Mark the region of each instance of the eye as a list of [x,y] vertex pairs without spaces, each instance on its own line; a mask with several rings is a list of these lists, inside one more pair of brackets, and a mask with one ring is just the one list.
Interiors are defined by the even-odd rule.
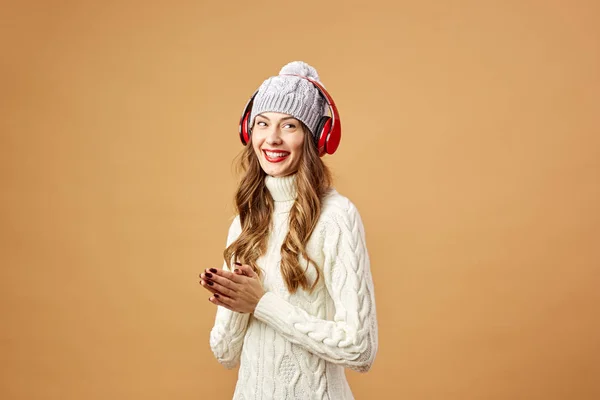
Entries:
[[292,129],[296,128],[296,125],[292,123],[287,123],[289,124],[285,124],[284,127],[290,127],[288,128]]
[[262,121],[258,121],[257,120],[256,125],[261,126],[263,127],[267,125],[266,122]]

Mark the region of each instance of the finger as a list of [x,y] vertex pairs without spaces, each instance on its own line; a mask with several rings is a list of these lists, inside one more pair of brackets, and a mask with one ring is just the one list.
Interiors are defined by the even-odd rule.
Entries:
[[199,283],[204,287],[212,292],[216,291],[215,290],[214,286],[215,284],[213,280],[215,276],[214,274],[206,272],[207,273],[204,273],[200,274],[201,279]]
[[217,289],[215,289],[214,284],[213,282],[205,280],[201,280],[200,283],[201,286],[205,289],[212,293],[219,293]]
[[199,277],[204,280],[210,280],[213,278],[214,274],[213,272],[208,272],[211,271],[217,271],[217,269],[211,268],[210,269],[206,269],[204,272],[199,274]]
[[232,303],[233,303],[232,299],[228,298],[229,297],[218,295],[220,294],[215,294],[209,298],[209,302],[210,301],[214,304],[222,306],[230,310],[235,311],[232,307]]
[[224,307],[232,311],[234,311],[226,304],[221,300],[225,298],[221,296],[217,295],[210,296],[208,300],[212,303],[216,305]]
[[[210,269],[204,274],[210,274],[209,277],[212,280],[218,281],[220,283],[224,286],[234,289],[233,284],[236,283],[243,283],[243,278],[239,275],[223,269],[218,270],[215,269]],[[219,277],[221,279],[225,279],[229,282],[219,281]],[[216,274],[212,271],[216,270]]]
[[236,295],[236,291],[231,289],[232,288],[227,287],[216,281],[216,279],[218,279],[225,282],[231,282],[227,280],[227,279],[216,276],[213,275],[213,279],[209,280],[206,281],[206,285],[210,286],[215,292],[222,294],[228,297],[232,297]]
[[234,261],[235,266],[234,273],[241,275],[247,276],[246,275],[242,269],[240,268],[242,265],[241,263],[236,261],[235,263]]
[[236,265],[233,271],[235,274],[240,275],[244,275],[242,271],[238,268],[237,267],[238,263],[235,263]]
[[236,264],[243,274],[251,278],[253,278],[257,276],[253,269],[249,265],[238,263],[236,263]]
[[238,262],[234,262],[235,266],[234,273],[241,275],[247,276],[246,274],[241,267],[242,265],[242,264]]
[[[227,278],[234,275],[231,272],[213,269],[206,270],[209,271],[217,270],[217,273],[209,272],[200,273],[200,277],[204,280],[208,282],[219,282],[223,286],[227,287],[232,290],[235,290],[233,281],[232,283],[230,278]],[[223,278],[219,277],[219,272],[222,275],[227,275],[228,277],[223,277]]]

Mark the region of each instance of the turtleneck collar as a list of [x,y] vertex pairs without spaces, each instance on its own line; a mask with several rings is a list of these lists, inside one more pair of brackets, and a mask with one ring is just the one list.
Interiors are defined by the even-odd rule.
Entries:
[[296,174],[280,177],[275,177],[268,175],[265,178],[265,184],[275,202],[292,202],[296,199],[297,195],[296,182]]

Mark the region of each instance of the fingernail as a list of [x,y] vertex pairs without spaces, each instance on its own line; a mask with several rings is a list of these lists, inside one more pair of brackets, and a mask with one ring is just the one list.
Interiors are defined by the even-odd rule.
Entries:
[[240,273],[240,270],[236,268],[235,270],[234,268],[234,272],[236,273]]
[[217,273],[217,270],[214,268],[210,268],[210,270],[209,268],[210,272],[215,273]]
[[205,273],[205,276],[209,278],[212,278],[212,274],[210,273]]
[[213,286],[215,284],[211,281],[207,281],[207,283],[211,286]]
[[216,293],[214,293],[214,297],[217,298],[221,297]]
[[241,266],[242,264],[238,262],[234,262],[235,265]]

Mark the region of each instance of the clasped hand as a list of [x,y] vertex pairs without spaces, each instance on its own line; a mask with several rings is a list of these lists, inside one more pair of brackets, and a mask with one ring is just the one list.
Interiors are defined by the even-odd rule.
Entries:
[[259,278],[249,265],[244,265],[237,263],[233,273],[226,270],[213,268],[207,269],[200,275],[200,284],[206,289],[213,294],[208,300],[214,304],[222,306],[233,311],[243,313],[253,313],[258,303],[264,294],[265,291]]

